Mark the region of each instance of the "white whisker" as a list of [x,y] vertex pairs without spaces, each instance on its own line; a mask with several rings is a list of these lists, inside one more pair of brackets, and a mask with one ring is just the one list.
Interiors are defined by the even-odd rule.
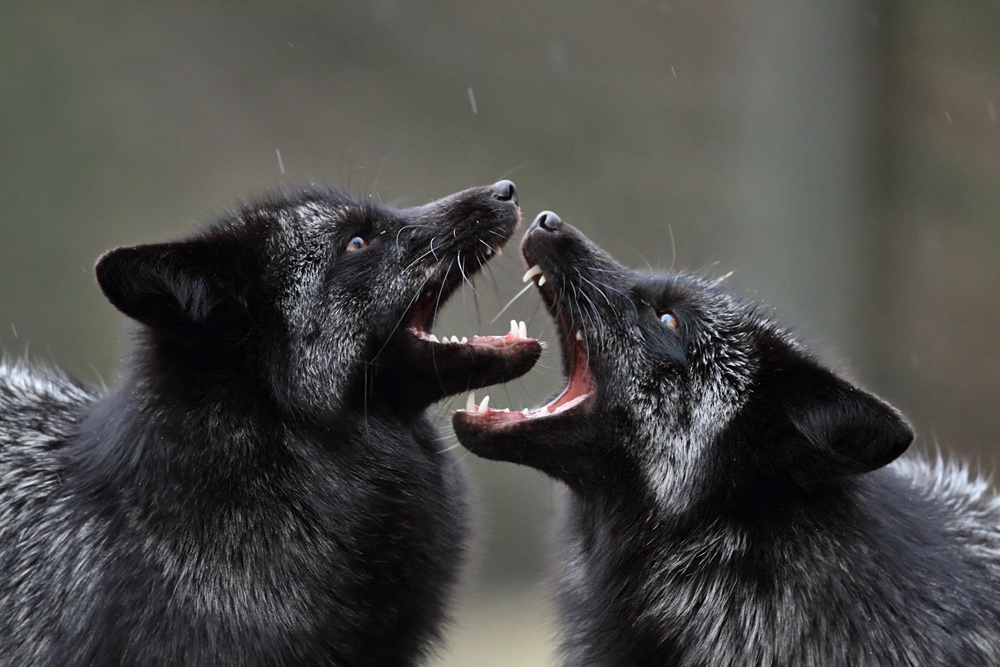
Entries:
[[492,324],[496,322],[499,318],[517,299],[534,286],[534,284],[528,284],[507,303],[497,314],[490,322]]

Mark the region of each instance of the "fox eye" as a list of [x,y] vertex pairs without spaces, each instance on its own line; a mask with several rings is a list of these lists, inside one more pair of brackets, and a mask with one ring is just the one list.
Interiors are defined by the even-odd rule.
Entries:
[[678,322],[675,316],[672,313],[666,312],[659,315],[660,320],[663,324],[672,329],[676,329],[678,325]]
[[359,237],[353,237],[350,241],[346,247],[347,251],[351,252],[363,249],[367,246],[367,242],[363,238]]

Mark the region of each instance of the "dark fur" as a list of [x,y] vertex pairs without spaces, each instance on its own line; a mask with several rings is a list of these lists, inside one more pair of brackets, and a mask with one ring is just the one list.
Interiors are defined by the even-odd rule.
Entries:
[[[441,349],[438,368],[430,345],[408,332],[415,303],[425,304],[418,325],[429,326],[437,306],[511,236],[519,219],[512,183],[502,182],[411,209],[392,209],[330,191],[305,192],[249,205],[184,241],[117,249],[102,257],[96,268],[100,285],[113,305],[142,324],[121,386],[102,394],[55,373],[9,363],[0,366],[0,666],[143,665],[412,665],[438,640],[464,555],[467,535],[463,476],[422,412],[442,395],[515,377],[531,367],[533,350],[519,356]],[[368,241],[364,250],[347,251],[352,236]]]
[[[758,308],[700,277],[625,269],[571,227],[544,213],[526,235],[522,250],[528,262],[544,270],[543,297],[558,322],[564,350],[574,348],[574,331],[582,331],[595,391],[583,405],[551,416],[514,421],[462,411],[454,419],[461,442],[479,456],[534,466],[569,486],[556,588],[565,665],[749,666],[1000,666],[1000,502],[985,482],[958,465],[907,457],[891,463],[910,445],[913,435],[905,419],[889,405],[828,369]],[[676,317],[677,329],[660,322],[666,312]]]

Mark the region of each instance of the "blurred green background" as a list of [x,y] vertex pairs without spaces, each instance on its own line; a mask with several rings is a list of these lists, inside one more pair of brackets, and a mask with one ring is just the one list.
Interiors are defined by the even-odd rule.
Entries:
[[[99,294],[91,268],[101,252],[113,246],[170,238],[237,202],[280,184],[328,183],[394,204],[412,205],[507,176],[518,183],[525,218],[552,208],[626,263],[734,273],[729,282],[769,305],[826,356],[906,411],[921,431],[920,447],[961,451],[994,468],[1000,441],[1000,5],[982,0],[839,1],[753,0],[490,2],[285,2],[61,3],[6,0],[0,10],[0,338],[6,352],[57,364],[86,380],[114,383],[129,326]],[[439,665],[546,665],[553,650],[542,582],[557,490],[537,472],[465,460],[477,482],[481,537],[449,648]],[[550,339],[551,327],[534,293],[523,296],[494,324],[490,320],[519,288],[523,265],[511,250],[477,284],[478,293],[457,294],[434,330],[439,334],[504,333],[511,317],[528,321],[530,334]],[[529,377],[492,391],[491,405],[535,406],[559,387],[558,366],[551,349]],[[434,412],[447,432],[451,403]]]

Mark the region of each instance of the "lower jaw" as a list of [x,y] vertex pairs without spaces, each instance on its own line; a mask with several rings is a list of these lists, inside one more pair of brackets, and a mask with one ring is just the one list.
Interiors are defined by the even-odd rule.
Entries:
[[567,386],[561,394],[547,404],[535,409],[524,409],[520,411],[512,411],[506,408],[494,409],[488,407],[488,399],[482,404],[476,405],[474,393],[470,393],[465,409],[459,411],[466,419],[497,428],[529,421],[534,421],[586,410],[592,401],[593,391],[593,382],[589,368],[589,361],[585,348],[577,344],[574,348],[574,355],[570,370],[570,378]]
[[540,407],[533,410],[525,409],[518,411],[512,411],[507,408],[494,409],[483,405],[476,406],[475,402],[474,393],[470,393],[469,400],[465,409],[458,412],[466,416],[468,420],[478,422],[490,428],[501,428],[508,425],[543,419],[565,414],[578,408],[590,398],[590,394],[578,396],[561,403],[557,402]]

